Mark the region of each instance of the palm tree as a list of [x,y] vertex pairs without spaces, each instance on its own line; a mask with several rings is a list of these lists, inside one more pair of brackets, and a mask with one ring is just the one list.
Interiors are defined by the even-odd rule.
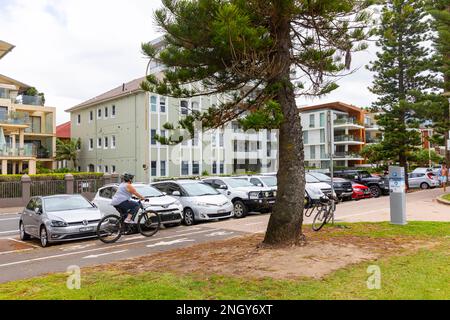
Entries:
[[76,164],[78,152],[81,143],[80,139],[73,139],[65,141],[58,139],[56,141],[56,160],[61,161],[63,160],[72,161],[75,169],[77,166],[77,162]]

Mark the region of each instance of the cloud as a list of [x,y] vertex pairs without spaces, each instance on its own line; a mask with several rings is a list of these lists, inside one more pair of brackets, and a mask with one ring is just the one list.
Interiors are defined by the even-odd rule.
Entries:
[[[161,6],[161,2],[153,0],[22,0],[0,0],[0,38],[15,45],[15,49],[0,61],[0,72],[25,83],[36,87],[46,95],[46,105],[57,107],[57,124],[68,120],[69,116],[64,110],[111,89],[123,83],[144,75],[147,63],[140,50],[141,43],[153,39],[159,35],[153,21],[153,11]],[[319,103],[338,100],[360,106],[368,106],[374,98],[366,88],[371,82],[371,74],[363,67],[355,73],[338,81],[340,88],[320,99],[301,101],[301,104]],[[364,66],[373,58],[373,49],[354,55],[354,67]]]

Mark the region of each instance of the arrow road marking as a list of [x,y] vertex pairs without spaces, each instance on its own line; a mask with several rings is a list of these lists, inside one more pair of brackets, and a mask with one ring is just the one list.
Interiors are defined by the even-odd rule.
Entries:
[[101,254],[93,255],[86,256],[81,259],[92,259],[97,258],[103,256],[115,254],[122,253],[128,251],[128,248],[127,250],[123,250],[111,252]]
[[171,241],[164,242],[159,242],[151,245],[147,245],[146,247],[151,248],[151,247],[164,246],[168,246],[173,245],[179,243],[190,242],[194,242],[195,240],[184,238],[183,239],[179,239]]
[[218,231],[219,232],[214,232],[206,235],[206,237],[207,237],[224,236],[234,234],[234,232]]

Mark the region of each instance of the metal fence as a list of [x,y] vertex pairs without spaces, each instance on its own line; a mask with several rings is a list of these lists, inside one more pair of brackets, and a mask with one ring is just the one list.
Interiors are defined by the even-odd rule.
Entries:
[[21,198],[22,196],[22,188],[21,181],[12,181],[10,182],[0,182],[0,198]]
[[64,180],[50,180],[46,181],[32,181],[30,190],[31,196],[47,196],[59,194],[65,194],[66,192],[66,184]]

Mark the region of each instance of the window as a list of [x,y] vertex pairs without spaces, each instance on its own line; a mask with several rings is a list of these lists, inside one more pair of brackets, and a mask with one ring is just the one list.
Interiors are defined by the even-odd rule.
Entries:
[[271,155],[271,142],[267,142],[267,156],[270,157]]
[[160,164],[160,176],[165,177],[166,175],[166,161],[161,161]]
[[103,198],[110,199],[112,199],[113,195],[113,191],[112,193],[113,188],[112,187],[108,187],[108,188],[101,189],[99,192],[99,196]]
[[310,159],[316,159],[315,148],[315,146],[310,146]]
[[215,161],[213,161],[212,168],[212,172],[213,174],[217,174],[217,162]]
[[112,149],[116,148],[116,136],[113,135],[111,138],[111,148],[114,148]]
[[220,163],[220,174],[224,174],[225,173],[224,168],[225,170],[224,163],[222,160]]
[[89,114],[89,122],[92,122],[94,117],[94,112],[91,110]]
[[0,108],[0,119],[2,120],[7,119],[8,113],[8,107],[3,107],[2,105]]
[[89,150],[93,150],[94,146],[94,139],[90,138],[89,141]]
[[151,176],[155,177],[157,174],[157,161],[151,161]]
[[97,144],[97,148],[101,148],[102,146],[102,138],[98,138]]
[[182,161],[181,168],[181,175],[185,175],[183,176],[189,175],[189,162],[187,161]]
[[164,138],[166,138],[166,130],[160,130],[160,136]]
[[197,161],[193,161],[192,166],[192,174],[195,175],[199,175],[200,171],[199,162]]
[[157,112],[157,97],[155,96],[151,96],[150,101],[150,108],[151,112]]
[[188,113],[188,101],[186,100],[181,100],[180,103],[180,111],[182,115],[187,115]]
[[315,126],[315,116],[314,114],[310,114],[309,119],[309,126],[310,128],[314,128]]
[[160,111],[161,113],[165,113],[166,111],[166,98],[164,97],[160,97]]
[[107,149],[109,144],[109,140],[108,137],[104,137],[104,149]]
[[219,147],[224,147],[224,133],[220,132],[219,135]]
[[101,119],[102,115],[102,111],[103,110],[99,109],[97,111],[97,118],[100,119]]
[[115,117],[116,113],[116,106],[114,105],[112,105],[112,109],[111,114],[112,117]]
[[304,144],[308,144],[309,143],[308,139],[309,141],[308,137],[309,139],[308,131],[303,131],[303,138]]
[[156,137],[155,139],[156,134],[156,130],[154,129],[152,129],[151,132],[151,143],[152,145],[156,145]]
[[82,167],[78,166],[77,171],[80,172],[81,172],[81,168]]
[[99,165],[97,167],[97,172],[100,173],[102,172],[102,167],[103,166]]
[[105,165],[105,173],[109,173],[109,169],[108,165]]
[[322,129],[320,131],[320,143],[325,143],[325,131],[326,130]]
[[325,113],[320,113],[320,127],[324,127],[325,125]]
[[191,104],[191,110],[199,111],[199,103],[195,101],[194,100]]
[[112,165],[112,173],[115,173],[116,171],[116,166],[114,165]]
[[81,123],[81,116],[79,113],[77,116],[77,124],[80,125]]
[[211,137],[212,139],[212,147],[215,148],[217,144],[216,139],[217,141],[216,132],[213,132]]
[[326,158],[325,149],[325,145],[321,145],[320,148],[320,156],[322,159]]
[[193,139],[192,140],[192,146],[198,146],[199,144],[199,140],[198,136],[195,135]]
[[109,112],[108,107],[105,107],[104,117],[107,118],[108,116],[108,112],[109,114],[108,110]]

